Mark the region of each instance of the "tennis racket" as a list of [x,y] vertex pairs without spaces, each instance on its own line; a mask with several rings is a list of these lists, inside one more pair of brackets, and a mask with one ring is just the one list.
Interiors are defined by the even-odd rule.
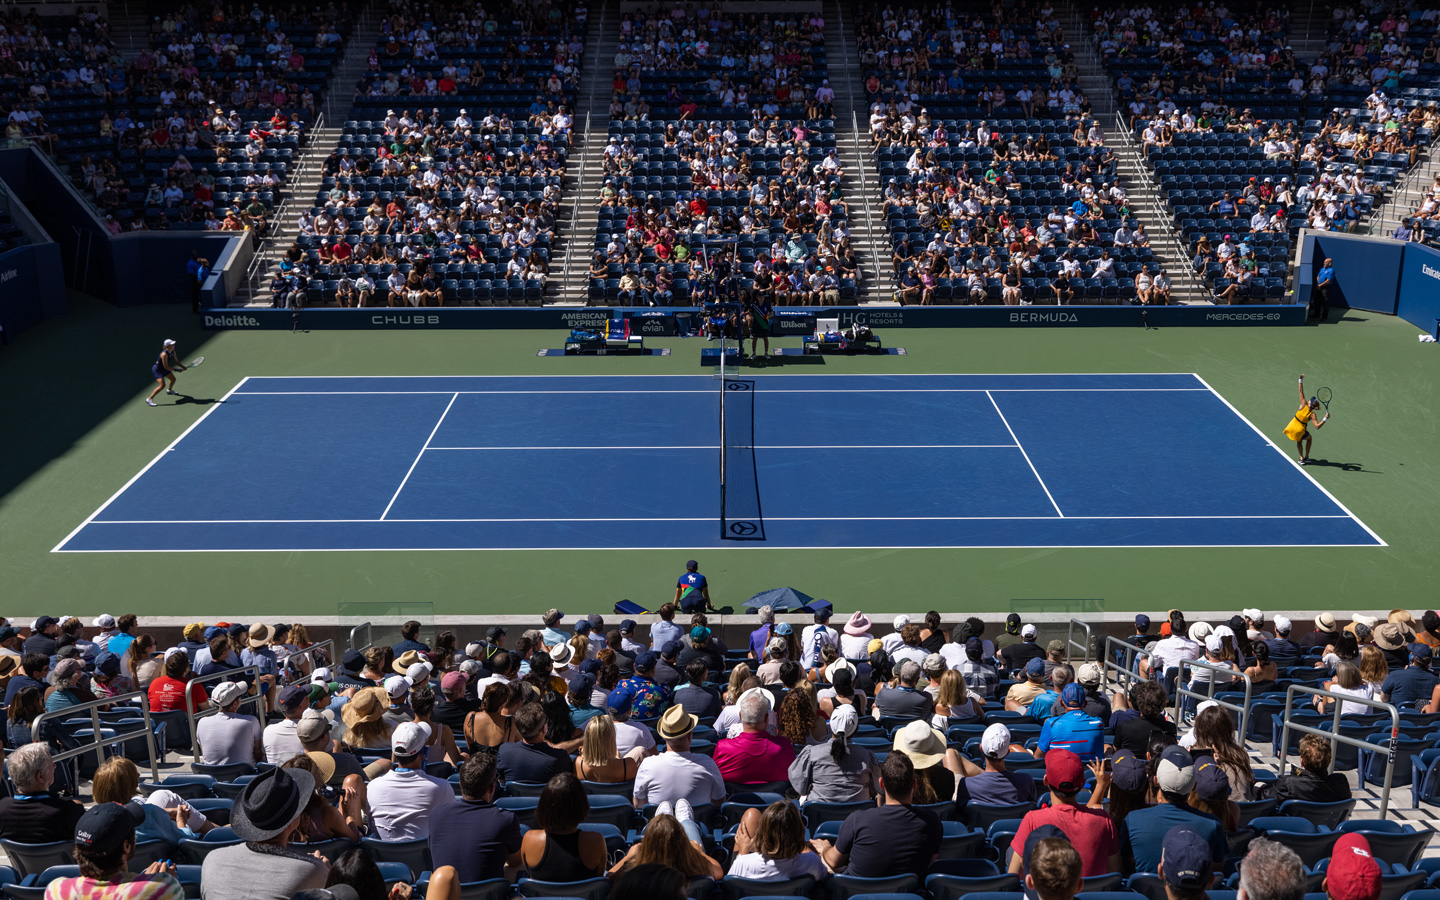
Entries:
[[199,366],[205,361],[205,357],[201,356],[195,358],[186,368],[194,368]]
[[1333,394],[1330,388],[1326,387],[1321,387],[1316,392],[1315,397],[1324,407],[1328,416],[1329,407]]

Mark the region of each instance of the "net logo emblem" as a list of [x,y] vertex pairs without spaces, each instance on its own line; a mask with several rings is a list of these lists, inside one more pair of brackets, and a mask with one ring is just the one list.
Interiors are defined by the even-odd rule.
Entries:
[[755,535],[758,531],[758,527],[753,522],[745,521],[738,521],[730,524],[729,528],[732,534],[741,537],[746,537]]

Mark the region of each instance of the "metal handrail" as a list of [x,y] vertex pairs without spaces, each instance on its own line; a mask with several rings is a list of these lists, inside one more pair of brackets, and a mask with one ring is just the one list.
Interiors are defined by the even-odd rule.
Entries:
[[[1313,734],[1330,740],[1332,761],[1338,744],[1342,743],[1360,750],[1376,750],[1378,745],[1339,733],[1343,703],[1358,703],[1390,714],[1392,721],[1388,755],[1379,811],[1381,820],[1386,817],[1391,789],[1399,734],[1400,715],[1397,707],[1387,702],[1295,684],[1288,686],[1278,758],[1282,772],[1288,756],[1289,733],[1292,729],[1301,734]],[[1292,721],[1296,693],[1338,700],[1335,704],[1331,731],[1326,731]],[[1361,772],[1361,784],[1365,783]]]
[[[41,732],[44,723],[72,718],[78,713],[90,712],[93,738],[89,743],[51,754],[56,763],[94,752],[97,767],[105,762],[105,748],[141,737],[145,737],[152,779],[159,782],[154,732],[150,714],[150,704],[147,691],[135,691],[73,705],[59,710],[45,712],[31,720],[31,741],[48,744]],[[139,711],[144,722],[143,729],[106,736],[104,732],[106,724],[100,720],[99,713],[102,707],[126,705],[135,700],[139,701]]]
[[[1111,672],[1115,673],[1115,682],[1128,692],[1135,683],[1147,680],[1139,675],[1138,664],[1141,659],[1150,660],[1151,652],[1143,647],[1112,636],[1107,636],[1105,640],[1104,655],[1102,662],[1102,683],[1109,682]],[[1116,661],[1123,659],[1123,663]]]
[[[870,193],[865,172],[866,166],[865,150],[860,146],[858,121],[853,84],[852,69],[849,58],[849,43],[843,13],[843,4],[836,1],[836,21],[841,37],[840,46],[842,57],[842,65],[845,76],[843,80],[852,117],[851,140],[855,155],[861,187],[861,197],[864,207],[867,230],[870,236],[869,253],[875,278],[873,283],[875,291],[884,291],[884,280],[881,276],[879,247],[877,240],[879,236],[875,227],[871,204]],[[857,284],[857,301],[864,293]],[[863,266],[857,266],[857,274],[863,274]]]
[[[578,232],[578,218],[581,205],[585,200],[586,171],[590,154],[592,111],[587,111],[584,132],[584,146],[582,150],[574,197],[571,202],[572,212],[570,226],[566,235],[567,249],[561,280],[562,287],[569,284],[569,276],[576,251],[580,245],[576,243]],[[588,301],[588,277],[585,295]]]
[[295,675],[287,680],[282,679],[283,684],[291,684],[309,680],[311,674],[317,667],[317,657],[323,653],[326,660],[332,663],[337,662],[334,642],[331,638],[314,643],[307,647],[290,653],[282,664],[282,668],[289,667],[290,661],[300,657],[305,657],[309,664],[306,668],[292,667]]
[[1160,239],[1169,241],[1177,255],[1183,275],[1193,293],[1203,301],[1210,294],[1203,281],[1193,271],[1189,253],[1174,226],[1173,218],[1164,207],[1159,188],[1151,178],[1144,156],[1136,146],[1131,128],[1126,124],[1123,110],[1117,109],[1115,115],[1117,132],[1124,143],[1137,157],[1136,173],[1144,188],[1152,195],[1146,202],[1151,219],[1165,232]]
[[[1069,621],[1067,629],[1066,652],[1066,664],[1070,665],[1073,657],[1072,649],[1078,647],[1083,651],[1082,662],[1089,662],[1093,638],[1092,628],[1089,624],[1072,617]],[[1084,645],[1074,640],[1074,633],[1077,626],[1083,630],[1085,637]]]
[[[351,628],[349,635],[349,649],[363,651],[373,645],[373,623],[366,621]],[[365,635],[366,639],[363,645],[357,643],[356,636],[361,629],[365,629]]]
[[[220,713],[220,708],[213,705],[201,710],[196,710],[193,703],[191,691],[194,686],[231,681],[244,681],[243,676],[248,673],[251,678],[251,685],[255,684],[261,676],[259,666],[251,665],[236,668],[203,676],[197,676],[187,681],[185,688],[185,709],[191,744],[193,763],[203,762],[198,732],[198,720]],[[247,694],[241,701],[241,706],[251,703],[255,705],[260,726],[264,728],[266,719],[265,694],[257,691],[253,694]]]
[[[1183,707],[1182,698],[1194,699],[1200,702],[1211,701],[1235,714],[1237,734],[1242,745],[1248,732],[1247,721],[1252,695],[1252,680],[1243,670],[1235,670],[1197,659],[1181,661],[1178,669],[1175,694],[1174,720],[1178,725],[1183,719]],[[1220,674],[1225,674],[1227,684],[1244,679],[1244,702],[1240,705],[1214,697]],[[1209,688],[1208,694],[1189,689],[1185,676],[1187,668],[1211,672],[1208,682]]]

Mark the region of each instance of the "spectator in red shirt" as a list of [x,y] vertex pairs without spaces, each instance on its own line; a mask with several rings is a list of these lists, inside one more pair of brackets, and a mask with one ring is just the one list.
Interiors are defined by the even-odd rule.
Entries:
[[794,757],[794,747],[789,741],[768,732],[771,703],[769,692],[762,688],[755,688],[743,694],[737,704],[742,730],[741,734],[718,742],[714,752],[714,760],[726,781],[743,784],[783,782],[788,780],[788,768]]
[[345,262],[352,258],[353,254],[353,248],[343,237],[338,239],[332,249],[332,259],[336,262]]
[[[1064,833],[1081,857],[1085,877],[1121,871],[1120,840],[1113,820],[1103,811],[1080,806],[1076,802],[1076,795],[1085,785],[1085,768],[1078,755],[1066,749],[1053,749],[1045,754],[1045,785],[1051,789],[1051,806],[1026,813],[1012,842],[1013,847],[1024,847],[1031,832],[1042,825],[1054,825]],[[1017,875],[1023,872],[1023,857],[1017,853],[1010,860],[1009,871]]]
[[455,82],[447,76],[442,76],[438,83],[438,88],[441,93],[447,94],[454,93],[456,86]]
[[[182,649],[172,648],[166,655],[163,665],[163,673],[151,682],[148,689],[151,712],[164,712],[185,709],[185,691],[187,679],[190,675],[188,656]],[[197,711],[205,707],[208,696],[202,685],[194,685],[190,692],[193,708]]]

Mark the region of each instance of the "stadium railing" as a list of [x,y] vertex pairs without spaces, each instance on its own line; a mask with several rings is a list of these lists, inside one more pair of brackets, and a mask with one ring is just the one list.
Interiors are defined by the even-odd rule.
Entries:
[[[367,621],[352,627],[349,633],[349,649],[364,651],[373,645],[373,622]],[[364,629],[365,639],[363,644],[357,643],[357,635]]]
[[[338,661],[335,651],[334,641],[330,638],[312,644],[304,649],[293,652],[285,659],[284,668],[292,671],[292,676],[284,680],[285,685],[309,680],[311,673],[316,669],[319,662],[319,658],[323,653],[324,665],[335,665]],[[303,657],[308,661],[308,665],[303,668],[291,664],[298,657]]]
[[[45,712],[33,719],[30,726],[32,741],[39,743],[50,743],[42,734],[42,727],[49,722],[58,723],[88,713],[91,722],[92,736],[91,741],[52,754],[52,758],[57,764],[94,752],[97,767],[103,764],[106,757],[105,748],[137,738],[145,739],[152,779],[159,781],[153,725],[151,720],[148,693],[141,691],[112,696],[74,705],[58,710]],[[138,702],[138,713],[144,724],[143,729],[122,732],[114,729],[114,724],[105,722],[100,717],[101,708],[127,704]],[[68,731],[70,744],[75,742],[74,734]]]
[[[193,686],[205,686],[227,681],[231,681],[248,676],[252,684],[257,683],[261,673],[258,666],[252,665],[196,677],[189,680],[185,688],[185,708],[193,763],[202,763],[202,754],[198,734],[198,720],[218,714],[220,708],[212,706],[206,709],[197,711],[193,706],[192,691]],[[241,709],[247,704],[254,704],[256,708],[256,716],[262,729],[266,723],[265,694],[258,692],[252,695],[248,693],[241,702]]]
[[[1399,738],[1400,715],[1396,706],[1387,702],[1292,683],[1287,690],[1282,729],[1277,755],[1280,770],[1284,771],[1288,754],[1290,732],[1293,730],[1303,735],[1316,735],[1329,740],[1333,760],[1338,743],[1362,750],[1376,750],[1377,744],[1341,733],[1342,711],[1346,703],[1354,703],[1373,708],[1377,712],[1391,715],[1391,726],[1385,772],[1380,800],[1379,818],[1386,819],[1395,765],[1396,749]],[[1331,730],[1323,730],[1294,720],[1296,694],[1335,700]]]
[[[1093,635],[1091,626],[1086,622],[1072,617],[1069,621],[1067,628],[1066,653],[1066,665],[1072,665],[1073,649],[1078,648],[1082,650],[1081,663],[1088,662],[1091,655],[1093,643]],[[1074,635],[1077,627],[1083,630],[1085,640],[1083,644],[1076,641]]]
[[1149,660],[1151,655],[1148,650],[1112,636],[1105,639],[1102,669],[1105,683],[1109,681],[1113,675],[1114,680],[1127,693],[1135,683],[1145,680],[1138,673],[1138,664],[1141,659]]
[[[1203,660],[1181,661],[1176,679],[1174,720],[1178,726],[1183,720],[1184,700],[1194,700],[1197,704],[1207,700],[1212,701],[1235,714],[1238,739],[1243,743],[1247,731],[1246,723],[1252,695],[1252,683],[1250,677],[1243,672],[1210,663]],[[1223,685],[1222,691],[1228,691],[1236,681],[1244,681],[1244,699],[1241,705],[1215,696],[1217,685]],[[1208,693],[1188,688],[1187,670],[1201,670],[1209,672]],[[1221,675],[1225,676],[1224,681],[1219,680]]]

